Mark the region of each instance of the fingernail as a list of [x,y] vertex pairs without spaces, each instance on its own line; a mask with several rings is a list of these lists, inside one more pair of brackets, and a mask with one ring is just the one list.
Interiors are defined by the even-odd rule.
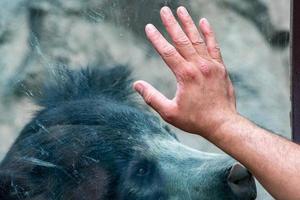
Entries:
[[189,15],[187,9],[184,7],[182,6],[178,8],[179,13],[185,16],[188,16]]
[[206,18],[202,18],[200,21],[200,23],[206,26],[210,26],[210,25],[207,19]]
[[146,27],[146,31],[149,32],[155,32],[156,30],[155,26],[152,24],[147,24]]
[[170,16],[171,15],[171,11],[169,7],[166,6],[161,9],[163,15],[166,16]]
[[139,93],[142,94],[144,89],[143,85],[141,83],[137,83],[134,85],[134,89]]

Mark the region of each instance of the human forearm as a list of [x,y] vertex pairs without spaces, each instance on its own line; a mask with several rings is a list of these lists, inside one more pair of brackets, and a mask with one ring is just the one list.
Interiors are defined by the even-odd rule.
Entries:
[[234,115],[230,120],[218,128],[214,134],[210,134],[207,139],[238,160],[247,167],[265,188],[277,199],[292,200],[300,199],[300,192],[299,188],[300,182],[300,147],[296,144],[260,128],[248,120],[238,115]]
[[211,26],[206,19],[200,20],[198,28],[194,23],[185,8],[181,7],[177,9],[177,15],[182,25],[179,24],[169,8],[165,7],[161,9],[161,16],[163,23],[167,30],[174,45],[169,43],[157,29],[152,25],[146,25],[146,34],[151,43],[175,75],[177,82],[177,89],[174,99],[167,98],[148,83],[141,81],[135,82],[134,87],[149,105],[160,114],[162,118],[171,124],[185,131],[198,134],[209,140],[215,144],[249,168],[257,178],[275,198],[287,200],[292,199],[300,199],[300,160],[300,147],[284,139],[258,127],[249,121],[237,114],[234,88],[231,82],[221,55],[220,49]]

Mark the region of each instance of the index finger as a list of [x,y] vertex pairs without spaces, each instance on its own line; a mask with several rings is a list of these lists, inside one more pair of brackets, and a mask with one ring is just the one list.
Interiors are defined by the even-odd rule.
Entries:
[[148,24],[145,29],[147,37],[149,39],[153,46],[159,54],[175,75],[177,77],[178,74],[180,70],[180,67],[186,62],[184,58],[179,54],[175,47],[170,44],[155,27],[154,25],[150,24]]

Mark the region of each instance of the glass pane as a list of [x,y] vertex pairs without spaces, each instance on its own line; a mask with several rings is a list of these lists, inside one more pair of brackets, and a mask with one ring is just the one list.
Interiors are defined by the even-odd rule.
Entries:
[[[66,1],[62,0],[1,0],[0,5],[0,105],[0,160],[3,158],[24,127],[41,107],[33,103],[33,99],[43,96],[41,89],[44,82],[49,82],[50,74],[59,75],[65,81],[69,80],[57,71],[65,66],[73,70],[89,66],[100,69],[121,65],[132,70],[133,77],[147,81],[172,99],[176,89],[175,79],[170,71],[151,47],[144,34],[144,26],[148,23],[152,23],[167,36],[159,17],[159,9],[166,4],[174,10],[181,5],[187,6],[196,22],[201,17],[207,17],[216,31],[225,62],[236,89],[238,108],[241,113],[263,127],[290,138],[289,47],[290,1],[268,0],[153,0],[146,1],[136,0],[70,0]],[[23,162],[52,169],[57,167],[53,162],[29,155],[34,151],[39,151],[41,158],[48,140],[39,135],[37,138],[44,141],[43,145],[33,138],[25,142],[20,148],[21,154],[14,153],[8,155],[11,160],[15,156]],[[171,128],[181,142],[202,151],[221,153],[218,149],[199,137]],[[47,133],[53,131],[52,127],[66,125],[72,110],[56,113],[56,124],[46,125],[47,119],[34,121],[34,126]],[[92,186],[92,182],[86,182],[82,185],[78,184],[71,193],[74,199],[81,198],[79,191],[97,194],[100,199],[105,198],[105,185],[100,184],[98,189]],[[57,143],[66,142],[72,151],[64,152],[61,158],[71,161],[79,153],[71,145],[80,145],[80,141],[71,140],[67,142],[62,138],[57,138]],[[98,182],[105,182],[106,176],[95,167],[83,169],[87,170],[77,176],[96,177]],[[158,130],[158,122],[150,117],[149,121],[143,120],[145,130],[140,130],[141,134],[150,130],[153,122],[152,131]],[[55,98],[60,99],[64,106],[69,90],[61,88],[61,92],[48,98],[55,102]],[[144,159],[139,159],[140,154],[132,159],[147,169],[153,167]],[[82,135],[88,127],[68,127],[66,130]],[[259,186],[258,191],[258,199],[273,199]],[[162,163],[167,162],[169,158],[161,156],[167,152],[156,152]],[[46,197],[35,189],[37,194],[25,193],[33,198]],[[60,193],[69,192],[69,184],[65,182]],[[51,154],[57,151],[54,144],[44,154]],[[167,145],[165,150],[171,152],[180,147]],[[146,153],[154,145],[148,137]],[[148,199],[167,198],[158,192],[157,196],[152,196]],[[98,162],[97,158],[87,157],[88,162]],[[209,196],[209,188],[203,193],[214,199],[220,196]],[[54,180],[47,179],[41,184],[48,185]],[[147,173],[142,166],[137,174]],[[191,194],[191,199],[195,199],[199,191]],[[185,196],[188,190],[182,190],[180,197]],[[67,127],[61,127],[55,135],[62,137],[59,131]],[[207,174],[199,172],[199,176],[207,178]],[[211,183],[207,180],[205,187],[212,187]],[[102,106],[111,103],[112,99],[108,99]],[[179,175],[175,181],[185,181]],[[43,170],[36,172],[43,177]],[[146,194],[142,192],[142,199],[146,199]],[[116,128],[111,130],[115,132],[121,131]],[[221,190],[214,195],[223,194]],[[96,199],[94,195],[86,198]],[[171,170],[167,177],[172,177]],[[131,173],[125,171],[126,177]],[[84,94],[84,90],[77,90]],[[90,151],[89,148],[81,151]],[[68,198],[63,195],[59,198]],[[77,87],[83,87],[80,83]],[[32,128],[32,124],[26,128]],[[164,132],[170,132],[164,128]],[[205,156],[201,154],[203,161]]]

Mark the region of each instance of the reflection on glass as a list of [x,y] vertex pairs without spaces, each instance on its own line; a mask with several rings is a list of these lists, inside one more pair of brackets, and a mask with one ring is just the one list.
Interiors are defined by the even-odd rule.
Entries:
[[[150,82],[169,97],[173,96],[175,89],[174,78],[150,46],[144,36],[144,26],[148,23],[153,23],[166,35],[159,18],[159,9],[166,4],[174,10],[181,5],[187,6],[196,21],[201,17],[207,17],[216,30],[224,59],[236,88],[240,112],[262,126],[289,137],[289,65],[288,61],[289,29],[289,2],[253,0],[174,0],[162,1],[92,0],[86,1],[72,0],[12,1],[5,0],[0,3],[0,50],[1,54],[0,67],[0,158],[4,158],[6,153],[26,123],[31,122],[24,130],[2,163],[0,169],[2,183],[0,187],[16,198],[47,199],[81,199],[83,195],[88,199],[206,199],[231,199],[235,196],[250,200],[256,192],[251,181],[248,185],[233,185],[241,180],[253,180],[245,169],[226,156],[208,154],[190,149],[179,141],[204,151],[218,151],[205,141],[176,131],[177,137],[156,118],[147,112],[145,107],[137,106],[128,95],[127,77],[117,79],[112,76],[125,76],[128,72],[112,66],[123,65],[130,69],[135,76]],[[101,75],[96,76],[91,71],[86,79],[73,79],[63,70],[64,66],[75,71],[86,66],[101,70]],[[46,105],[50,107],[31,121],[32,114]],[[45,92],[41,89],[44,82],[55,84],[53,89]],[[259,188],[258,193],[260,199],[272,199]],[[93,88],[89,91],[87,79],[94,83]],[[39,99],[39,106],[32,104],[31,99]],[[53,74],[60,83],[56,85],[52,78]],[[110,83],[115,88],[105,89]],[[77,102],[83,98],[88,99],[81,103]],[[46,96],[46,101],[41,101],[41,97]],[[104,71],[112,67],[112,71]]]

